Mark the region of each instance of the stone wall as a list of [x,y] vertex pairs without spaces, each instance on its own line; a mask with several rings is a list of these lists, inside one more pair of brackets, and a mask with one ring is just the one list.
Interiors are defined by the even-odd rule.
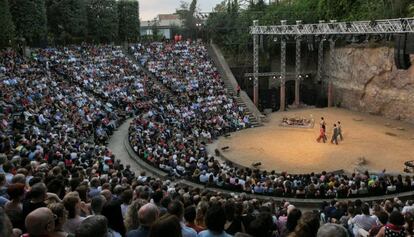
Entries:
[[394,49],[386,47],[374,48],[361,48],[345,47],[343,48],[336,48],[333,58],[331,59],[328,52],[325,56],[326,75],[325,79],[332,78],[334,83],[334,98],[335,104],[353,110],[360,111],[383,116],[390,118],[414,123],[414,54],[411,58],[413,66],[408,70],[397,70],[394,61]]

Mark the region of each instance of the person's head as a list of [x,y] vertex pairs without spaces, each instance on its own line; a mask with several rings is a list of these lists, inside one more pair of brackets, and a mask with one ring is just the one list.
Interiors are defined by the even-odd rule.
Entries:
[[153,204],[149,203],[147,203],[139,209],[138,214],[139,224],[145,227],[149,227],[158,219],[159,215],[159,211],[157,206]]
[[261,212],[258,217],[251,221],[248,227],[247,228],[247,233],[253,236],[268,237],[272,236],[272,227],[273,223],[272,216],[269,212]]
[[363,203],[361,207],[361,210],[364,215],[370,215],[369,205],[367,203]]
[[397,226],[403,226],[405,222],[404,216],[400,213],[402,212],[397,211],[393,211],[393,213],[392,211],[389,217],[389,223],[390,223]]
[[80,206],[81,202],[77,192],[71,192],[67,194],[66,194],[63,200],[63,203],[65,207],[68,212],[68,218],[70,219],[74,218],[78,215],[80,214]]
[[302,213],[299,209],[295,208],[290,211],[287,217],[286,227],[288,231],[293,232],[298,222],[301,217]]
[[338,125],[334,124],[332,125],[335,127]]
[[141,199],[136,199],[138,200],[134,200],[128,208],[125,218],[125,226],[127,230],[127,231],[135,229],[139,227],[138,211],[141,207],[147,203],[145,200]]
[[319,220],[319,216],[315,213],[311,212],[304,212],[299,220],[294,232],[293,231],[293,236],[302,237],[315,237],[317,233],[320,224]]
[[381,211],[376,214],[376,215],[378,218],[381,224],[385,225],[388,221],[388,217],[389,217],[387,213],[383,211]]
[[77,228],[75,236],[78,237],[92,237],[90,236],[99,237],[106,237],[107,235],[108,229],[107,218],[101,215],[95,215],[89,217],[82,221],[82,222],[78,228]]
[[207,211],[205,218],[205,222],[207,229],[208,229],[214,233],[218,233],[218,234],[223,232],[225,223],[226,223],[226,218],[224,210],[219,204],[214,204],[208,208]]
[[41,208],[35,209],[35,210],[28,214],[25,220],[25,224],[27,232],[32,236],[37,236],[48,235],[55,230],[55,220],[54,215],[51,210],[45,207]]
[[47,189],[45,184],[43,183],[36,183],[31,187],[30,196],[31,200],[36,201],[43,201],[46,199],[47,195]]
[[48,207],[56,217],[55,222],[55,229],[59,229],[64,225],[67,220],[68,215],[68,211],[65,208],[63,204],[59,203],[52,203],[54,204],[50,204]]
[[180,222],[180,220],[174,215],[173,215],[168,214],[163,216],[154,223],[151,227],[149,236],[152,237],[168,236],[171,237],[182,237],[181,227]]
[[339,121],[336,123],[339,125],[342,123]]
[[25,191],[25,185],[20,183],[16,183],[8,186],[7,191],[7,192],[9,196],[10,200],[21,200],[23,198]]
[[184,207],[183,203],[177,200],[175,200],[171,202],[170,203],[168,206],[168,212],[169,214],[177,216],[180,220],[183,218],[184,212]]
[[194,205],[192,205],[187,207],[186,206],[184,213],[184,218],[187,223],[194,223],[196,216],[196,209]]
[[103,208],[106,201],[105,197],[101,195],[98,195],[93,198],[92,197],[91,204],[91,208],[92,210],[95,215],[101,214]]
[[328,223],[320,227],[317,233],[317,237],[348,237],[348,235],[347,231],[343,226],[336,224],[330,223]]
[[321,120],[324,120],[324,117],[321,117]]

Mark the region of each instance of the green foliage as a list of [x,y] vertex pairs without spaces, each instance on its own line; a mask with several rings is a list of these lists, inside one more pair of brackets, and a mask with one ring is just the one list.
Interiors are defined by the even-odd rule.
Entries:
[[53,38],[61,42],[73,42],[77,39],[84,39],[87,34],[87,25],[86,6],[84,0],[48,0],[47,5],[47,12],[49,33],[53,36]]
[[47,36],[47,21],[45,4],[45,0],[10,0],[10,11],[12,15],[13,21],[16,27],[16,35],[23,38],[30,44],[34,44],[45,43]]
[[227,0],[219,4],[215,9],[215,13],[211,14],[207,22],[207,28],[211,38],[217,43],[221,45],[224,50],[234,54],[238,54],[245,49],[250,42],[249,28],[252,24],[252,20],[259,20],[259,25],[275,25],[280,24],[280,20],[287,20],[289,24],[295,24],[295,20],[301,20],[305,23],[315,23],[321,20],[353,21],[356,20],[369,20],[408,17],[408,16],[414,16],[414,3],[410,0],[282,0],[276,1],[272,4],[264,4],[268,1],[256,1],[250,0],[246,8],[237,8],[237,10],[232,10],[235,3],[239,3],[243,1]]
[[0,0],[0,26],[1,24],[0,31],[0,48],[7,47],[5,46],[10,46],[14,38],[15,29],[14,26],[10,12],[8,0]]
[[408,10],[408,16],[410,17],[414,17],[414,3],[413,3],[409,5]]
[[183,22],[183,26],[184,30],[183,30],[185,38],[186,37],[192,37],[194,36],[194,32],[198,31],[197,30],[196,24],[198,23],[196,17],[195,19],[195,15],[197,8],[197,0],[192,0],[190,4],[186,2],[181,1],[179,9],[176,10],[176,12],[180,17],[180,18]]
[[119,28],[119,39],[123,41],[129,42],[133,42],[138,40],[140,32],[139,27],[140,27],[139,18],[139,6],[137,0],[120,0],[118,3]]
[[89,35],[93,41],[98,42],[113,42],[118,39],[118,35],[119,23],[117,2],[114,0],[89,0],[87,7],[88,31]]

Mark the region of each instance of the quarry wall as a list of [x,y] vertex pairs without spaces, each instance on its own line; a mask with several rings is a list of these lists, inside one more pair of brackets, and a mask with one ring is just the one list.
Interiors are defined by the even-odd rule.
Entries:
[[414,123],[414,55],[411,56],[411,61],[413,65],[407,70],[398,70],[394,63],[394,49],[387,47],[370,48],[364,47],[345,47],[341,48],[336,48],[332,58],[328,51],[325,55],[325,68],[326,68],[324,80],[332,79],[334,86],[334,101],[335,105],[357,111],[366,112],[412,123]]

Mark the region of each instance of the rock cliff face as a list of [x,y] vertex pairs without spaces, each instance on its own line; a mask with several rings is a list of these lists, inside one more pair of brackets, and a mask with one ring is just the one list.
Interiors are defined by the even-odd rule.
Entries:
[[394,52],[393,48],[384,47],[378,48],[358,48],[347,47],[343,48],[336,48],[332,59],[328,52],[325,58],[326,74],[326,79],[331,78],[334,84],[334,100],[337,105],[353,110],[365,112],[414,123],[414,55],[411,56],[412,65],[409,70],[397,70],[394,61]]

